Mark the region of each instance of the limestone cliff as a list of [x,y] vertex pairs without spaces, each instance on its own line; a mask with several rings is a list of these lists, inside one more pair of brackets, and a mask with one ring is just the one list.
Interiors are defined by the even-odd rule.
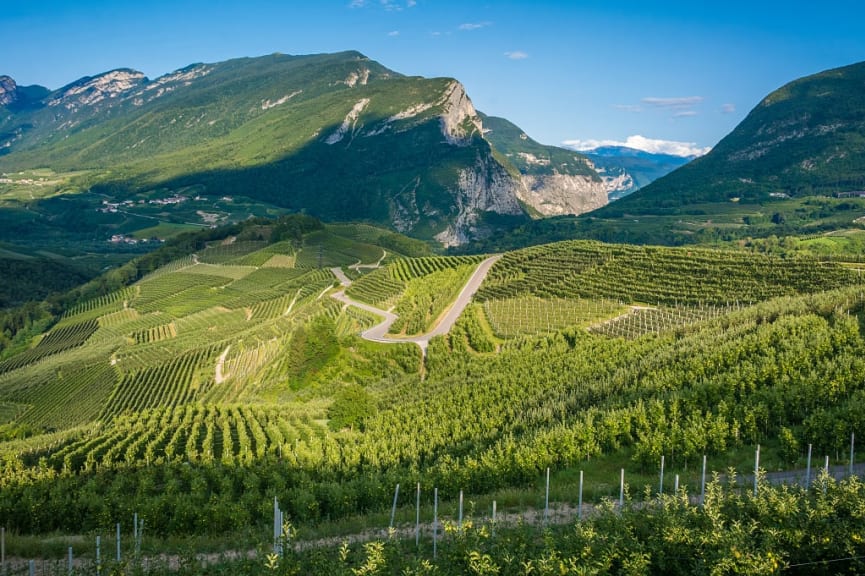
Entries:
[[479,154],[473,166],[460,170],[456,185],[451,191],[454,201],[454,223],[434,237],[446,247],[463,244],[473,239],[488,236],[490,231],[483,228],[480,221],[483,213],[488,212],[504,215],[520,216],[524,212],[517,199],[521,185],[497,162],[490,156],[483,156]]
[[604,183],[588,177],[554,173],[547,175],[526,175],[522,176],[523,187],[521,187],[519,197],[523,202],[544,216],[577,215],[597,209],[607,204],[607,191]]
[[11,77],[7,76],[0,76],[0,106],[5,106],[16,101],[17,97],[17,85]]

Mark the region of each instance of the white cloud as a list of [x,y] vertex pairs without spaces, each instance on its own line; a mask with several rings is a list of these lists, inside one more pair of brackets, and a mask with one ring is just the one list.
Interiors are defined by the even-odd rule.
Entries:
[[528,58],[528,54],[522,51],[509,51],[504,53],[506,57],[512,60],[522,60]]
[[[394,0],[379,0],[379,4],[385,11],[402,11],[404,7],[402,4]],[[369,4],[369,0],[350,0],[349,5],[350,8],[366,8]],[[405,8],[413,8],[417,4],[416,0],[407,0],[405,4]]]
[[629,104],[618,104],[613,106],[613,108],[629,112],[635,113],[639,113],[643,111],[643,107],[639,105]]
[[736,109],[736,108],[735,104],[730,103],[726,103],[721,106],[720,112],[724,114],[728,114],[735,113]]
[[477,23],[463,23],[457,28],[462,31],[471,31],[487,27],[491,25],[491,22],[481,22]]
[[666,154],[685,157],[706,155],[712,147],[699,147],[693,142],[684,142],[647,138],[640,135],[631,135],[625,141],[607,140],[568,140],[561,143],[567,147],[579,151],[585,151],[604,146],[622,146],[656,154]]
[[395,30],[396,31],[392,31],[387,34],[390,37],[396,37],[400,35],[400,32]]
[[[672,112],[672,118],[689,117],[699,115],[695,107],[704,101],[703,96],[687,96],[685,97],[646,97],[641,99],[640,103],[645,106],[659,110]],[[630,111],[643,111],[639,105],[617,105],[616,107],[627,109],[626,107],[631,106]]]
[[642,99],[641,102],[648,105],[660,108],[684,108],[691,107],[700,103],[705,99],[700,96],[689,96],[687,97],[661,98],[655,97],[647,97]]

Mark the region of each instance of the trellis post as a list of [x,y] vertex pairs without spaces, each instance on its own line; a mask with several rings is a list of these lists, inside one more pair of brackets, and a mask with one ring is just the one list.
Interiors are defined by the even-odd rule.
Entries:
[[393,529],[394,525],[395,515],[399,492],[400,485],[397,482],[395,490],[390,519],[389,529]]

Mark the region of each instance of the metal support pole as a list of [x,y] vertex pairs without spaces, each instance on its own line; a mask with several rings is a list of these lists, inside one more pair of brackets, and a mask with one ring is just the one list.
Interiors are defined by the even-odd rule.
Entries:
[[578,519],[582,520],[583,496],[584,478],[584,474],[582,470],[580,470],[579,490],[578,501]]
[[393,502],[391,514],[390,519],[389,529],[393,529],[395,517],[396,508],[398,500],[399,490],[400,486],[398,482],[396,485]]
[[825,475],[825,481],[823,487],[823,493],[825,494],[827,490],[829,474],[829,457],[827,454],[825,457],[825,463],[824,467]]
[[854,449],[855,433],[851,432],[850,451],[849,473],[849,477],[853,475],[854,459]]
[[620,493],[619,504],[620,508],[623,508],[624,500],[624,468],[622,468],[620,472]]
[[416,501],[416,547],[419,547],[420,523],[420,503],[421,489],[419,481],[417,484]]
[[805,484],[806,490],[810,488],[811,480],[811,470],[812,448],[812,444],[809,443],[806,470],[806,475]]
[[663,495],[663,489],[665,458],[663,454],[661,457],[660,475],[659,486],[659,495]]
[[459,530],[462,530],[463,514],[463,492],[461,489],[459,496],[458,522],[458,526]]
[[121,538],[120,523],[116,523],[116,562],[119,563],[121,562]]
[[492,527],[491,532],[492,536],[495,536],[496,517],[497,507],[497,503],[494,499],[492,505]]
[[68,574],[71,576],[73,573],[74,562],[73,561],[73,549],[70,545],[68,548],[68,556],[67,560]]
[[551,468],[547,467],[546,472],[546,480],[545,499],[544,520],[544,524],[547,524],[549,520],[549,503],[550,481],[550,469]]
[[433,555],[434,561],[437,557],[437,546],[438,524],[438,517],[437,513],[438,505],[438,495],[437,488],[434,488],[434,509],[433,532]]
[[674,490],[674,494],[676,494],[677,496],[679,489],[679,475],[677,474],[675,475]]
[[96,538],[96,567],[97,575],[101,573],[101,537],[97,535]]
[[705,498],[706,479],[707,463],[707,456],[703,455],[702,471],[701,480],[701,496],[700,500],[701,506],[704,504]]
[[757,496],[758,490],[759,463],[760,455],[760,446],[758,443],[755,456],[754,481],[754,496]]

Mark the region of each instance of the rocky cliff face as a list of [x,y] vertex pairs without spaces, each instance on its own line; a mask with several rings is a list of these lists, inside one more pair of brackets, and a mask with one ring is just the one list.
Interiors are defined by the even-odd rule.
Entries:
[[518,201],[518,196],[521,185],[499,164],[490,156],[483,156],[479,154],[473,166],[460,170],[455,188],[451,190],[454,200],[454,222],[447,229],[435,236],[436,240],[448,247],[464,244],[474,239],[488,236],[491,231],[483,228],[480,223],[483,212],[490,212],[498,214],[518,216],[523,214],[523,210]]
[[468,97],[462,84],[454,80],[446,89],[441,103],[442,113],[440,117],[442,132],[446,140],[450,144],[458,146],[464,146],[468,144],[473,136],[482,134],[483,130],[481,121],[471,101]]
[[60,106],[68,110],[73,111],[83,106],[92,106],[107,100],[113,100],[118,101],[124,96],[148,81],[142,72],[124,69],[111,71],[94,77],[88,77],[65,87],[47,103],[52,107]]
[[16,101],[17,97],[17,86],[14,80],[8,76],[0,76],[0,106],[6,106]]
[[597,209],[607,204],[608,200],[607,190],[603,182],[599,182],[588,177],[553,173],[549,175],[522,175],[522,186],[519,193],[520,200],[544,216],[577,215]]

